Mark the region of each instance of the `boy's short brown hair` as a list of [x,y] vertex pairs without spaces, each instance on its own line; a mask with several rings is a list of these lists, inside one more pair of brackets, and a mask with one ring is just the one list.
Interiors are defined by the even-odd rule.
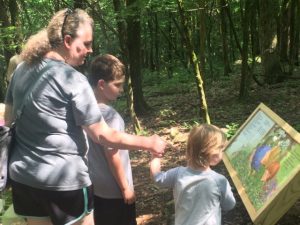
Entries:
[[201,125],[193,128],[190,132],[188,138],[187,144],[186,157],[188,164],[194,168],[199,168],[209,166],[209,157],[213,150],[217,147],[226,143],[226,136],[224,132],[219,128],[213,125],[205,124]]
[[115,80],[123,79],[125,75],[125,67],[123,63],[120,60],[114,56],[109,54],[105,54],[105,55],[98,56],[91,62],[89,75],[88,76],[89,81],[92,87],[96,87],[99,80],[103,79],[103,80],[107,82]]

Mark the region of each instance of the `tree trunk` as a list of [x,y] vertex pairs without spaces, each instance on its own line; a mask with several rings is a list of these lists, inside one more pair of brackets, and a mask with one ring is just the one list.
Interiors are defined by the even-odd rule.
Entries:
[[141,130],[141,126],[139,121],[135,113],[134,109],[133,94],[131,80],[129,75],[128,62],[129,55],[128,50],[126,45],[127,37],[126,28],[126,24],[121,16],[121,12],[124,8],[120,0],[113,0],[114,9],[116,13],[116,19],[117,23],[118,35],[120,46],[121,51],[124,58],[121,60],[123,61],[125,66],[126,66],[126,72],[125,77],[126,75],[127,93],[127,103],[129,110],[130,115],[132,122],[134,131],[137,135]]
[[[1,32],[8,28],[10,26],[11,26],[9,15],[9,6],[7,5],[7,1],[1,0],[0,1],[0,6],[1,4],[0,11],[0,23],[1,27],[0,27],[2,31]],[[10,64],[9,63],[10,58],[14,55],[14,52],[10,47],[12,43],[12,40],[7,37],[4,37],[2,38],[3,42],[3,52],[6,65]],[[0,84],[1,89],[0,92],[0,102],[3,102],[5,96],[6,88],[6,73],[2,73],[1,75]]]
[[250,80],[250,75],[248,67],[248,53],[249,33],[249,29],[251,10],[252,12],[251,1],[253,0],[246,0],[245,4],[244,17],[242,23],[243,40],[242,57],[241,79],[239,98],[242,100],[246,99],[249,95],[249,89],[251,78]]
[[[1,4],[0,10],[0,14],[1,28],[4,30],[10,26],[11,26],[9,15],[9,8],[7,4],[5,3],[8,1],[0,0],[0,6]],[[4,51],[4,55],[6,63],[7,65],[9,62],[10,58],[14,55],[14,51],[9,48],[11,44],[11,42],[8,37],[4,37],[3,40],[4,46],[3,44]]]
[[[173,15],[172,19],[176,28],[177,28],[179,35],[180,33],[179,38],[179,40],[175,42],[176,49],[177,51],[178,47],[181,55],[181,58],[185,59],[184,44],[185,43],[184,38],[184,34],[182,33],[184,33],[180,27],[177,21]],[[187,62],[185,62],[184,67],[186,68],[188,67]],[[181,43],[180,44],[180,46],[177,45],[177,42]]]
[[226,11],[229,21],[230,27],[232,31],[235,41],[237,47],[241,55],[242,55],[242,48],[239,41],[237,33],[235,28],[234,23],[232,19],[230,7],[228,6],[226,6]]
[[[125,21],[124,20],[121,16],[122,10],[124,10],[124,6],[121,1],[122,0],[113,0],[114,10],[116,14],[117,28],[118,32],[118,36],[120,47],[122,54],[125,58],[121,60],[123,60],[123,62],[127,62],[128,60],[128,50],[126,44],[127,40],[126,25]],[[128,76],[128,74],[125,75]]]
[[299,64],[299,60],[298,55],[299,49],[300,35],[300,4],[299,0],[297,0],[296,3],[296,12],[295,29],[295,33],[294,54],[293,59],[294,57],[294,64],[298,66]]
[[290,75],[292,75],[294,66],[295,64],[295,44],[296,40],[295,23],[295,16],[297,8],[297,5],[296,0],[292,0],[290,6],[291,4],[290,11],[290,39],[289,44],[290,42],[289,49],[289,71],[288,71]]
[[[152,15],[153,15],[152,11],[149,11],[148,16],[148,27],[150,35],[150,39],[149,43],[150,47],[148,48],[150,48],[149,55],[149,67],[152,72],[155,70],[154,55],[154,39],[153,24],[153,20]],[[152,10],[151,7],[150,10]]]
[[155,65],[156,71],[160,71],[160,65],[159,48],[159,26],[158,19],[156,11],[154,14],[155,28]]
[[201,73],[198,59],[195,53],[194,46],[193,48],[192,41],[190,31],[188,27],[187,21],[186,17],[184,13],[183,2],[183,0],[177,0],[178,10],[180,15],[182,27],[183,27],[183,31],[184,39],[187,51],[187,53],[190,57],[190,61],[193,67],[198,92],[200,103],[200,111],[202,115],[202,117],[206,123],[210,124],[210,118],[208,113],[208,109],[205,95],[204,86],[202,76],[203,76]]
[[127,0],[128,15],[126,19],[127,23],[127,32],[128,38],[127,42],[129,57],[129,62],[130,68],[129,68],[133,91],[134,108],[137,115],[141,115],[147,113],[149,109],[149,107],[144,99],[142,87],[142,81],[140,53],[141,40],[140,27],[140,15],[139,8],[136,7],[136,0]]
[[280,61],[283,62],[287,63],[288,61],[288,42],[289,24],[289,9],[288,4],[289,6],[289,0],[283,0],[281,8],[280,19],[280,30],[279,47],[280,57]]
[[[173,76],[173,50],[172,41],[174,41],[173,38],[173,33],[171,17],[172,16],[170,12],[169,11],[168,26],[168,33],[170,40],[171,41],[168,41],[167,58],[167,70],[168,78],[172,78]],[[174,51],[175,53],[175,48]]]
[[226,4],[227,4],[225,0],[219,0],[220,13],[221,29],[222,44],[223,50],[223,54],[224,72],[224,76],[228,76],[231,71],[230,65],[228,57],[229,53],[228,48],[227,33],[227,29],[225,13],[226,12],[225,10]]
[[264,81],[269,84],[273,84],[279,82],[281,77],[282,71],[280,65],[280,58],[276,49],[276,41],[277,37],[276,33],[277,29],[277,22],[276,20],[279,9],[277,1],[271,0],[259,0],[260,8],[259,6],[260,12],[260,30],[259,28],[260,36],[260,43],[263,72],[264,77]]
[[256,56],[257,56],[260,54],[259,41],[258,22],[257,20],[258,16],[257,13],[258,7],[257,9],[258,1],[259,0],[255,0],[253,3],[252,10],[252,16],[250,20],[250,24],[251,42],[251,47],[253,62],[254,62]]
[[[205,14],[205,10],[206,0],[203,0],[199,2],[200,10],[198,11],[199,19],[199,28],[200,26],[199,33],[199,39],[200,50],[199,54],[200,62],[200,68],[203,74],[205,70],[205,53],[206,35],[206,22],[205,18],[206,18]],[[205,81],[205,78],[204,79]]]
[[19,12],[18,6],[16,0],[9,0],[9,9],[11,20],[11,25],[16,26],[17,24],[17,19]]
[[211,4],[211,9],[209,10],[208,23],[207,41],[208,51],[208,62],[209,66],[210,76],[212,79],[216,79],[215,78],[213,67],[213,60],[212,53],[213,51],[211,41],[211,33],[213,26],[213,22],[211,21],[214,5],[214,1],[212,1]]
[[[233,62],[234,62],[236,58],[235,54],[236,48],[234,47],[235,45],[234,36],[234,34],[231,28],[229,32],[230,46],[231,46],[230,51],[230,61]],[[230,24],[229,26],[231,26]]]

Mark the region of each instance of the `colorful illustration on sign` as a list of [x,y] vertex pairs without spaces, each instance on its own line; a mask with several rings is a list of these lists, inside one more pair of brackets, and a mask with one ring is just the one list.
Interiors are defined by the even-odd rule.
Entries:
[[233,167],[237,172],[240,180],[247,194],[255,209],[258,210],[262,207],[267,200],[271,198],[290,176],[292,174],[298,170],[300,165],[300,144],[294,140],[279,126],[262,111],[258,111],[238,135],[236,139],[230,144],[226,150],[226,154]]

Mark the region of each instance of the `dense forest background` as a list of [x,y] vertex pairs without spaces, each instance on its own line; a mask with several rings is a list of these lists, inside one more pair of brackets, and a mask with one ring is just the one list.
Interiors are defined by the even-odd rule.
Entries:
[[[87,60],[86,64],[78,69],[85,73],[92,58],[99,54],[109,53],[118,56],[127,66],[127,97],[123,96],[116,106],[121,112],[130,126],[131,131],[142,133],[158,133],[176,146],[180,151],[171,150],[167,152],[164,162],[167,168],[184,164],[184,144],[187,133],[193,125],[203,122],[212,123],[229,129],[228,136],[233,135],[236,130],[247,118],[260,102],[263,102],[296,129],[300,132],[300,97],[299,93],[300,77],[299,60],[300,0],[145,0],[0,0],[0,102],[4,101],[5,94],[8,83],[6,73],[10,58],[18,53],[30,35],[45,27],[53,14],[62,8],[83,8],[93,17],[95,23],[94,32],[93,53]],[[134,180],[138,197],[137,204],[139,224],[170,224],[173,217],[172,196],[170,191],[159,191],[150,183],[147,165],[150,157],[138,152],[132,154]],[[237,210],[225,217],[224,224],[251,224],[251,221],[236,191],[238,201]],[[289,212],[278,224],[291,225],[300,224],[300,201]],[[228,173],[222,164],[217,169],[224,174]]]
[[10,58],[19,52],[28,37],[47,25],[48,21],[55,12],[63,8],[85,8],[95,20],[95,27],[93,47],[94,51],[90,58],[98,54],[109,53],[116,55],[121,58],[128,68],[129,88],[135,111],[139,116],[148,111],[149,107],[144,96],[143,85],[147,80],[153,83],[158,83],[165,78],[172,80],[181,69],[186,76],[193,77],[198,93],[199,111],[204,121],[210,122],[209,109],[206,102],[204,83],[209,80],[217,80],[223,77],[229,77],[235,65],[240,64],[240,76],[238,88],[239,92],[238,98],[245,101],[250,95],[250,89],[253,81],[260,86],[274,84],[288,80],[295,79],[294,68],[299,65],[299,52],[300,6],[299,0],[199,0],[195,1],[173,0],[115,0],[111,1],[103,0],[66,0],[62,1],[54,0],[0,0],[0,77],[0,101],[3,101],[7,85],[6,76],[6,71]]

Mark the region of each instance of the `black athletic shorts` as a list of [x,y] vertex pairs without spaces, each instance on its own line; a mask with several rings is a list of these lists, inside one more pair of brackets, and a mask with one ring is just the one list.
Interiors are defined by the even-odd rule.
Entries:
[[136,212],[135,203],[129,205],[124,203],[124,199],[106,199],[96,196],[94,196],[94,215],[95,225],[137,225],[136,218]]
[[54,225],[72,224],[81,219],[86,215],[93,211],[93,193],[92,186],[87,187],[82,189],[71,191],[51,191],[34,188],[11,180],[13,203],[15,212],[19,215],[25,217],[46,218],[48,217]]

